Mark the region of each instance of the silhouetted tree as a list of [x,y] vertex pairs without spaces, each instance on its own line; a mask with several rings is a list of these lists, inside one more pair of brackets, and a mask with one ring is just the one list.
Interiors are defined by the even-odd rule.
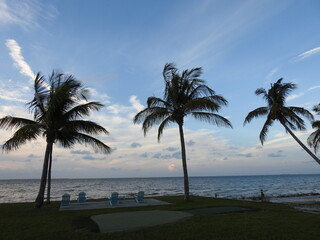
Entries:
[[266,90],[262,88],[257,89],[255,92],[256,95],[262,95],[263,99],[267,101],[267,106],[258,108],[250,112],[245,118],[244,125],[250,122],[252,119],[257,118],[262,116],[266,116],[267,118],[264,124],[260,133],[260,140],[262,145],[265,140],[267,135],[268,130],[276,120],[282,124],[286,130],[298,143],[314,160],[320,164],[320,160],[299,140],[291,130],[306,130],[304,121],[299,115],[304,117],[311,121],[313,120],[313,115],[307,110],[303,108],[299,107],[290,106],[286,106],[285,101],[287,96],[296,88],[296,84],[292,83],[282,83],[282,77],[276,83],[272,84],[270,89]]
[[[312,122],[312,126],[315,130],[316,129],[308,138],[307,140],[310,147],[313,147],[315,152],[316,153],[320,146],[320,122],[319,120]],[[313,110],[319,115],[320,115],[320,104],[314,106]]]
[[158,133],[158,140],[159,142],[164,129],[168,127],[172,122],[178,124],[180,136],[182,161],[184,180],[184,199],[189,201],[189,186],[186,156],[185,144],[183,128],[184,118],[188,115],[192,115],[195,119],[208,122],[215,125],[220,126],[233,127],[229,121],[229,120],[217,114],[220,108],[227,105],[227,100],[220,95],[216,95],[212,89],[205,85],[205,81],[200,79],[199,78],[202,73],[202,68],[194,68],[190,70],[185,70],[180,74],[174,64],[170,63],[165,65],[163,73],[165,84],[164,94],[163,98],[151,97],[147,98],[147,107],[134,116],[134,123],[142,123],[142,128],[145,135],[152,126],[159,124]]
[[[6,116],[0,119],[0,127],[7,129],[17,129],[12,137],[3,144],[2,149],[8,152],[17,149],[22,145],[28,141],[37,139],[40,135],[46,139],[46,147],[39,191],[36,201],[36,207],[40,208],[43,203],[47,177],[51,182],[51,167],[48,173],[48,168],[52,162],[52,153],[54,143],[59,143],[64,147],[68,148],[77,143],[89,145],[105,153],[110,153],[110,149],[106,144],[91,136],[95,134],[103,133],[108,134],[107,130],[101,126],[91,121],[81,120],[84,116],[89,116],[92,110],[99,110],[103,105],[98,102],[87,102],[88,90],[82,87],[82,84],[71,75],[67,75],[62,73],[53,72],[46,83],[45,78],[38,73],[35,78],[34,85],[35,90],[34,99],[29,103],[29,107],[34,114],[34,120],[27,119],[9,116]],[[50,203],[50,188],[49,186],[47,199]]]

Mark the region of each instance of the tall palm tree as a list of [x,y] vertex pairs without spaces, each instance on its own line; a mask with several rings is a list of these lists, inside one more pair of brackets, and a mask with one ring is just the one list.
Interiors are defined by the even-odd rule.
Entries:
[[[6,129],[17,129],[12,137],[4,143],[2,147],[4,151],[15,150],[28,141],[35,140],[41,135],[46,139],[46,147],[44,159],[40,186],[38,195],[36,199],[36,207],[40,208],[43,203],[45,190],[47,179],[51,180],[51,168],[53,147],[54,143],[59,143],[64,147],[69,148],[76,143],[88,145],[104,153],[110,153],[110,148],[105,144],[91,135],[101,133],[108,134],[107,130],[101,126],[91,121],[82,120],[83,117],[88,116],[92,110],[98,111],[103,105],[98,102],[87,102],[88,90],[82,87],[81,83],[71,75],[54,72],[50,75],[47,83],[44,77],[38,73],[35,78],[34,85],[35,94],[33,100],[28,103],[29,107],[34,114],[34,120],[27,119],[9,116],[6,116],[0,119],[0,127]],[[50,165],[50,171],[47,170]],[[50,198],[50,192],[48,197]]]
[[159,142],[164,129],[168,127],[172,122],[178,124],[181,144],[181,151],[184,181],[184,199],[189,201],[189,186],[184,135],[183,131],[184,117],[190,115],[198,120],[205,121],[218,126],[233,127],[229,121],[229,120],[217,114],[218,110],[223,106],[227,105],[227,100],[220,95],[216,95],[212,89],[205,85],[205,81],[200,79],[199,78],[202,73],[202,68],[194,68],[190,70],[185,70],[180,74],[174,64],[170,63],[165,65],[163,72],[165,87],[163,98],[151,97],[147,98],[147,107],[143,110],[136,114],[133,120],[135,124],[142,123],[142,128],[145,135],[152,126],[159,124],[158,133],[158,140]]
[[272,84],[270,89],[266,90],[262,88],[257,89],[255,92],[256,95],[261,95],[267,102],[267,106],[258,108],[248,113],[244,121],[244,125],[248,123],[253,119],[263,116],[267,116],[266,122],[264,124],[260,133],[260,140],[262,145],[266,139],[267,133],[269,129],[276,120],[282,124],[286,130],[298,143],[314,160],[320,164],[320,160],[299,140],[291,130],[306,130],[304,121],[299,115],[304,117],[311,121],[313,120],[313,115],[307,110],[301,107],[287,106],[285,102],[286,98],[293,90],[297,88],[296,84],[292,83],[282,83],[282,77],[276,83]]
[[[307,140],[310,147],[313,147],[315,152],[316,153],[320,146],[320,122],[319,120],[312,122],[312,127],[317,130],[315,131],[309,136]],[[320,114],[320,103],[313,108],[313,109],[319,116]]]

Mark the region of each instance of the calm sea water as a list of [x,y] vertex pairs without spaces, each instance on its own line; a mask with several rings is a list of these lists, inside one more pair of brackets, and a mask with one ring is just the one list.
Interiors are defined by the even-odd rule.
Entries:
[[[214,196],[230,198],[238,198],[259,196],[261,188],[267,196],[289,195],[315,193],[320,193],[320,174],[316,175],[279,175],[257,176],[239,176],[217,177],[190,177],[190,193],[194,195],[214,197]],[[116,191],[123,195],[129,196],[134,194],[141,190],[145,191],[145,195],[150,196],[179,195],[183,194],[183,177],[176,177],[174,178],[132,178],[110,179],[53,179],[52,182],[51,194],[52,200],[60,200],[62,195],[65,193],[71,194],[71,199],[76,199],[79,192],[84,191],[90,199],[109,197],[112,192]],[[0,180],[0,203],[13,202],[33,202],[38,192],[40,180]]]

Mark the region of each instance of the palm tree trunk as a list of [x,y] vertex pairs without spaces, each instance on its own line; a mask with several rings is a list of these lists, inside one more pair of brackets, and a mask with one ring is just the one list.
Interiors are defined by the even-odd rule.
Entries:
[[52,159],[52,151],[51,151],[49,159],[48,174],[48,180],[47,195],[47,204],[50,204],[50,200],[51,186],[51,175]]
[[188,173],[187,168],[186,155],[185,142],[184,137],[183,128],[182,124],[177,124],[179,125],[179,129],[181,145],[182,163],[183,168],[184,182],[184,200],[187,201],[189,200],[189,188]]
[[44,200],[44,196],[45,192],[46,184],[48,169],[48,165],[50,154],[52,151],[53,142],[47,142],[43,166],[41,179],[39,191],[38,195],[35,202],[36,204],[36,208],[41,208],[41,207],[43,204]]
[[309,150],[309,148],[304,145],[294,134],[282,121],[281,123],[285,128],[288,133],[289,131],[289,133],[298,143],[315,161],[319,164],[320,164],[320,160],[316,155],[312,153],[313,152]]

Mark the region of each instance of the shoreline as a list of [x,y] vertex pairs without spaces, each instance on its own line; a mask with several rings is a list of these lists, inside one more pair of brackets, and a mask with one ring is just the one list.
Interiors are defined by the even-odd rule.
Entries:
[[[273,196],[265,196],[264,201],[267,202],[277,203],[296,204],[308,204],[319,203],[320,205],[320,193],[316,193],[312,192],[311,193],[297,194],[292,194]],[[257,201],[257,202],[261,201],[261,197],[259,196],[254,196],[252,197],[247,197],[233,198],[221,197],[223,199],[244,200],[251,201]],[[177,194],[175,195],[149,195],[145,197],[166,197],[179,196],[183,197],[183,195]],[[0,204],[13,203],[31,203],[35,201],[20,201],[18,202],[0,202]],[[89,201],[96,201],[94,200],[102,201],[105,199],[103,198],[88,198]],[[51,201],[55,201],[59,202],[62,200],[58,199],[51,199]],[[193,196],[207,197],[209,196],[194,195],[190,195]],[[221,198],[219,197],[208,197],[210,198]],[[130,196],[125,199],[131,199]]]

